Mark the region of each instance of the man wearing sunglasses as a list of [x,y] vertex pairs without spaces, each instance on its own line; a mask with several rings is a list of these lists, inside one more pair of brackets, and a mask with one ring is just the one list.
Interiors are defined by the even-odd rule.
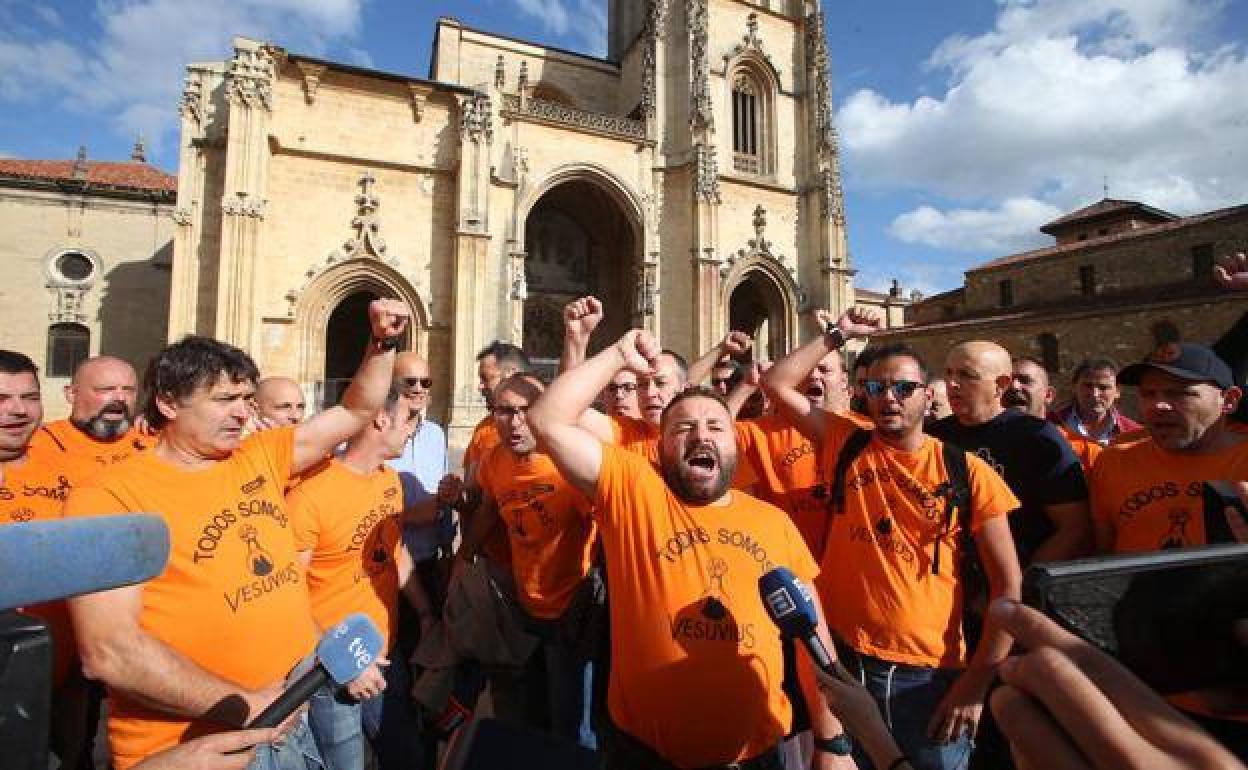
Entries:
[[[926,366],[914,351],[897,345],[874,351],[863,384],[864,405],[875,426],[830,495],[829,521],[816,584],[830,628],[842,644],[845,663],[872,692],[900,746],[915,768],[943,770],[966,766],[988,689],[998,663],[1008,655],[1010,641],[990,619],[975,650],[970,650],[960,620],[967,582],[960,567],[969,564],[972,547],[987,577],[991,598],[1018,598],[1021,578],[1006,517],[1018,501],[997,474],[979,458],[965,455],[967,491],[955,498],[945,446],[922,432],[931,397]],[[774,404],[820,448],[825,477],[832,478],[843,447],[861,429],[843,416],[812,410],[800,386],[818,362],[850,338],[871,335],[882,326],[876,314],[854,308],[837,321],[821,310],[817,315],[826,332],[777,363],[763,379]],[[970,510],[958,514],[948,503],[961,498]],[[962,530],[968,520],[973,539]],[[859,766],[870,767],[864,755]]]

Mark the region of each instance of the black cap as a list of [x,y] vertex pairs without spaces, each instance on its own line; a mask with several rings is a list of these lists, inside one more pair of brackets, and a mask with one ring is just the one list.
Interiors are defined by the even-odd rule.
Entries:
[[1230,367],[1208,347],[1184,343],[1167,343],[1156,350],[1143,361],[1124,368],[1118,375],[1118,382],[1127,385],[1138,385],[1141,377],[1146,370],[1155,369],[1187,381],[1210,382],[1224,390],[1234,386],[1234,379]]

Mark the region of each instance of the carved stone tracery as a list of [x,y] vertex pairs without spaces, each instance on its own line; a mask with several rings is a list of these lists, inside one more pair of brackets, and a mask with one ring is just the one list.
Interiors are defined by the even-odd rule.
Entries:
[[711,203],[720,203],[721,199],[716,146],[706,143],[700,143],[695,146],[695,177],[694,181],[695,195],[702,200]]
[[179,104],[179,111],[184,117],[188,117],[200,125],[203,120],[203,85],[199,74],[188,74],[184,81],[184,89]]
[[239,191],[232,195],[227,195],[222,198],[221,205],[222,214],[228,216],[238,216],[249,217],[264,220],[268,203],[264,199],[252,198],[245,192]]
[[477,93],[463,100],[461,108],[460,131],[462,138],[478,143],[484,141],[488,143],[493,141],[493,123],[492,106],[490,98],[486,94]]
[[714,128],[713,111],[710,90],[710,70],[708,53],[709,37],[709,18],[707,0],[687,0],[687,12],[690,58],[690,123],[693,130],[713,132]]
[[234,57],[230,62],[226,78],[228,99],[252,107],[259,107],[267,111],[272,109],[272,89],[274,77],[274,67],[273,52],[267,47],[249,48],[236,48]]
[[302,76],[306,103],[310,105],[315,103],[316,95],[320,84],[320,80],[327,68],[327,66],[299,60],[296,65]]

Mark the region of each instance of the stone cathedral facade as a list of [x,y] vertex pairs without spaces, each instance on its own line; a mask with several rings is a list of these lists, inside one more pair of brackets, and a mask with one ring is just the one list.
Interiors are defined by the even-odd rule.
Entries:
[[603,60],[473,29],[445,17],[437,22],[429,79],[379,72],[304,56],[274,44],[238,38],[228,60],[188,65],[181,107],[181,136],[168,335],[211,334],[249,349],[265,373],[293,375],[321,403],[334,399],[357,363],[367,335],[362,310],[376,296],[402,297],[416,312],[409,346],[429,357],[436,378],[433,417],[445,421],[456,444],[483,413],[475,387],[475,354],[493,339],[515,341],[547,363],[559,355],[562,304],[591,293],[604,299],[608,316],[595,340],[600,346],[634,325],[652,330],[667,347],[695,356],[733,327],[756,334],[764,357],[778,356],[810,333],[801,315],[813,306],[841,310],[854,300],[821,1],[817,0],[610,0],[608,56]]

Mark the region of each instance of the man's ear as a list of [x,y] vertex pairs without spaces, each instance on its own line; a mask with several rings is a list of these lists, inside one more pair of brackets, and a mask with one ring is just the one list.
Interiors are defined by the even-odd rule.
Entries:
[[996,385],[998,399],[1012,386],[1013,378],[1012,374],[1003,374],[996,377],[994,381]]
[[179,408],[176,398],[168,394],[158,394],[153,397],[158,410],[167,422],[175,419]]
[[63,393],[67,403],[72,405],[76,396],[76,387],[72,382],[63,387]]

